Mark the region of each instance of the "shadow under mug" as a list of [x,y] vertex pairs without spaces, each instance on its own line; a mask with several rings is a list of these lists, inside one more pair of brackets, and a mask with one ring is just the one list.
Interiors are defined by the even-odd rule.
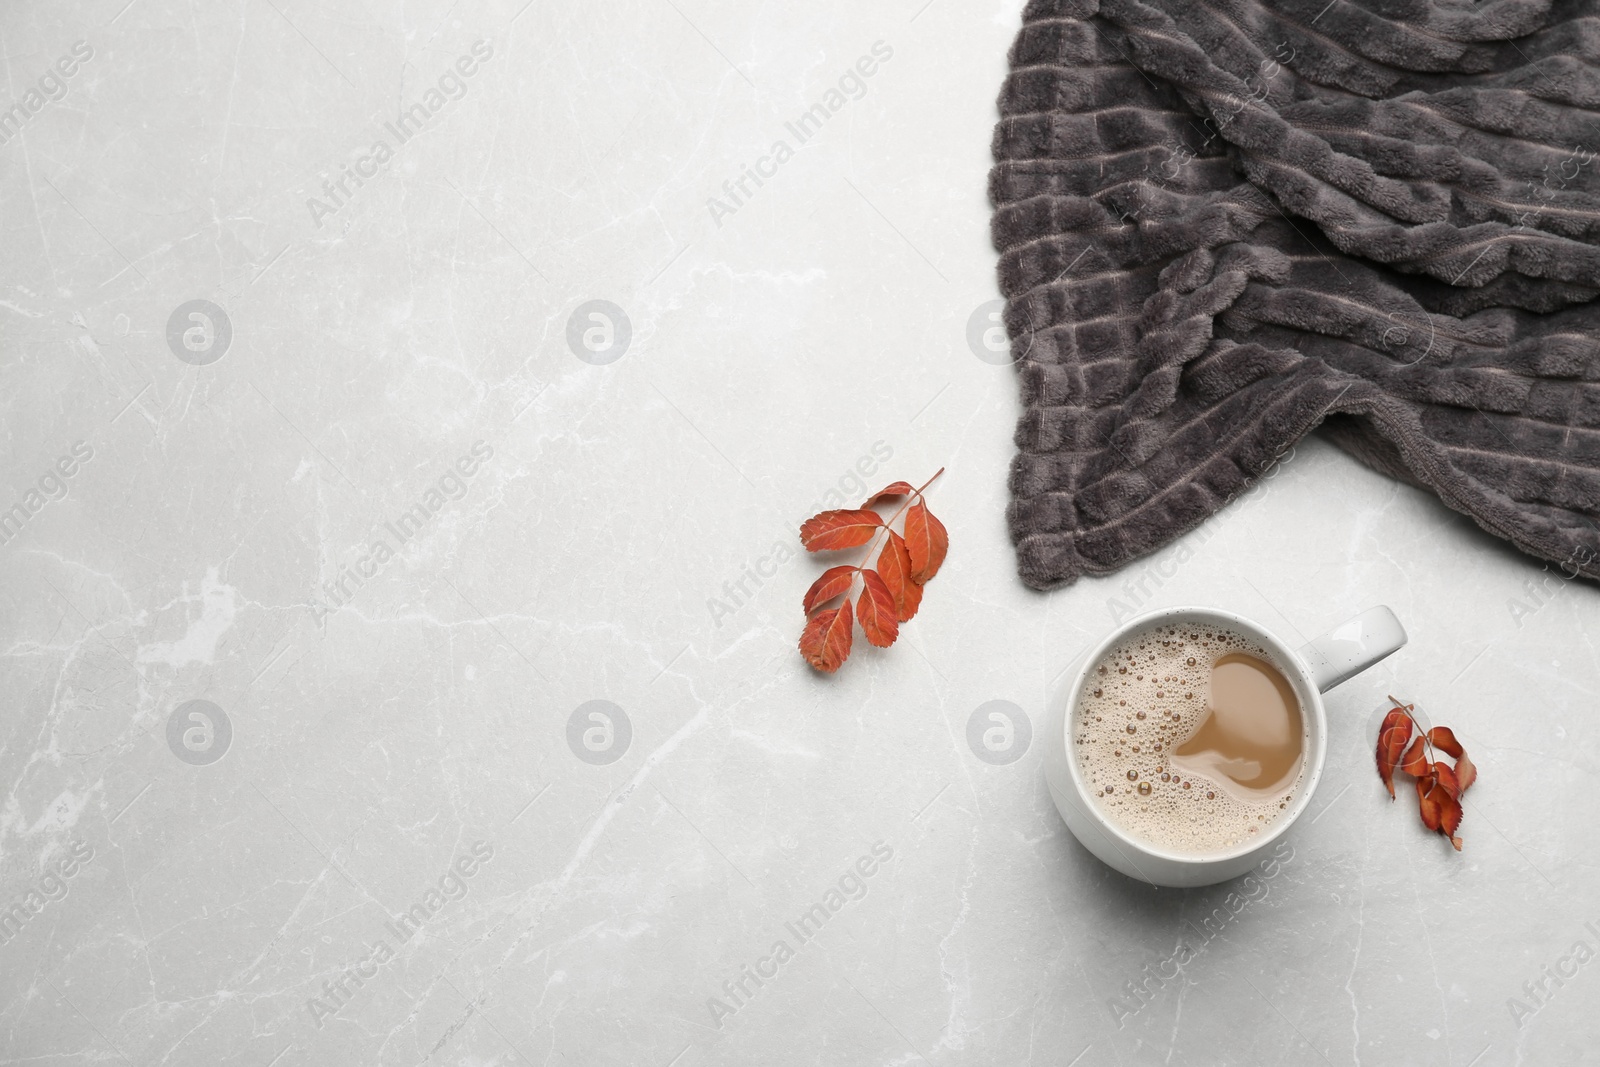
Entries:
[[[1393,612],[1384,605],[1369,609],[1295,650],[1260,624],[1230,611],[1196,607],[1170,608],[1147,613],[1120,626],[1089,653],[1064,696],[1053,700],[1052,718],[1045,732],[1045,772],[1053,801],[1074,836],[1094,855],[1124,875],[1161,887],[1207,886],[1248,873],[1305,810],[1321,779],[1327,746],[1327,727],[1322,694],[1402,648],[1408,637]],[[1229,850],[1195,854],[1165,849],[1137,838],[1102,813],[1091,798],[1072,749],[1070,726],[1078,709],[1087,675],[1113,646],[1136,633],[1163,623],[1213,624],[1227,627],[1258,643],[1291,684],[1300,704],[1307,733],[1301,784],[1290,807],[1256,840]]]

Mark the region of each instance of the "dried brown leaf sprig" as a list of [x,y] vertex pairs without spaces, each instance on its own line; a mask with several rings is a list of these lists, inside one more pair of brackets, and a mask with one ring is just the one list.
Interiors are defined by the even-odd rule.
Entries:
[[[873,646],[889,647],[898,637],[900,623],[912,619],[920,607],[924,586],[939,571],[948,551],[948,531],[927,507],[924,492],[943,472],[943,467],[918,489],[903,481],[895,481],[864,501],[860,508],[824,511],[803,522],[799,533],[804,547],[811,552],[846,550],[864,545],[868,547],[859,564],[835,566],[824,572],[805,593],[802,607],[809,619],[799,642],[800,653],[814,669],[834,673],[850,655],[856,623]],[[877,502],[903,497],[907,499],[887,521],[871,508]],[[869,565],[880,537],[882,541],[875,568]],[[903,515],[900,532],[892,526]],[[826,606],[842,597],[838,607]]]
[[[1403,704],[1390,695],[1392,706],[1380,728],[1376,754],[1378,771],[1392,798],[1396,796],[1392,777],[1397,770],[1414,777],[1422,821],[1426,827],[1447,837],[1458,852],[1463,843],[1456,833],[1464,815],[1460,798],[1477,778],[1477,770],[1450,728],[1441,726],[1424,731],[1414,717],[1415,704]],[[1453,766],[1436,759],[1438,751],[1455,759]]]

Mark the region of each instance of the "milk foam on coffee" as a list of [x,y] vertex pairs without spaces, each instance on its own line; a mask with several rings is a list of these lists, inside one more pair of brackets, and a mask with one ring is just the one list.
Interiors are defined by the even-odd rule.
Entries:
[[1304,772],[1305,720],[1291,685],[1258,642],[1223,625],[1190,623],[1163,623],[1125,638],[1088,671],[1071,731],[1079,770],[1097,808],[1125,831],[1158,847],[1197,854],[1224,851],[1261,837],[1291,804]]

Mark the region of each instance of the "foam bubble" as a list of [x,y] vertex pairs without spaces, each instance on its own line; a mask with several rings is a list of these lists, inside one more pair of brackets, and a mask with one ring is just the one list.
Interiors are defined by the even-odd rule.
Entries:
[[1135,837],[1161,848],[1194,853],[1221,852],[1264,836],[1290,806],[1304,779],[1304,762],[1295,783],[1280,795],[1264,801],[1244,799],[1205,775],[1175,772],[1168,755],[1198,730],[1208,702],[1212,664],[1227,653],[1244,653],[1277,664],[1274,656],[1247,636],[1220,625],[1165,622],[1130,636],[1109,650],[1087,674],[1071,728],[1078,768],[1096,807],[1111,821]]

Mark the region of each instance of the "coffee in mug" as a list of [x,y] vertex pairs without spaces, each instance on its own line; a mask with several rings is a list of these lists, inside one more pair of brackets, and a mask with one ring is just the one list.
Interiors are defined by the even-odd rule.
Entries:
[[1260,838],[1283,812],[1290,810],[1304,774],[1308,727],[1292,683],[1263,646],[1243,633],[1224,624],[1162,620],[1119,641],[1088,670],[1070,728],[1079,771],[1096,808],[1128,834],[1158,848],[1197,855],[1225,851]]

